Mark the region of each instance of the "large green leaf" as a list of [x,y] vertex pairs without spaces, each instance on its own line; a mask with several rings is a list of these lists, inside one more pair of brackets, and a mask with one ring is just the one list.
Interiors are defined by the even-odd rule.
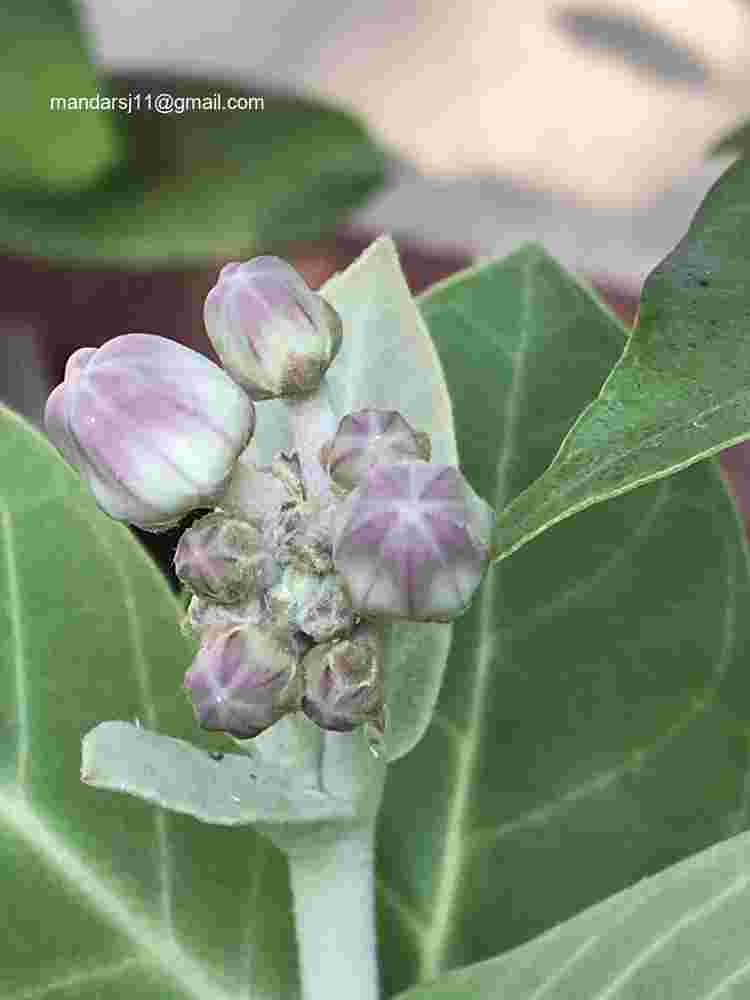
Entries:
[[[469,612],[454,623],[454,639],[435,716],[423,740],[410,755],[389,769],[379,827],[380,936],[388,993],[518,945],[588,906],[746,826],[750,684],[750,575],[741,524],[713,459],[583,512],[492,567]],[[592,400],[621,352],[626,333],[606,309],[538,249],[526,248],[501,261],[457,276],[428,293],[419,303],[437,346],[451,392],[462,468],[477,492],[500,509],[544,471],[579,412]]]
[[98,85],[80,20],[78,4],[73,0],[6,0],[0,7],[0,36],[3,40],[3,53],[0,62],[0,87],[4,98],[0,107],[0,185],[7,185],[19,199],[19,188],[46,187],[61,189],[60,200],[70,193],[66,188],[87,184],[114,162],[116,155],[115,135],[109,115],[102,111],[69,112],[51,109],[50,100],[55,97],[95,98]]
[[623,355],[594,400],[576,421],[547,470],[497,518],[495,552],[502,559],[543,531],[580,510],[651,481],[667,476],[750,436],[750,340],[747,327],[750,310],[750,161],[738,160],[711,189],[682,242],[646,279],[637,324]]
[[5,997],[133,998],[232,1000],[239,996],[289,998],[297,995],[296,957],[286,865],[282,853],[252,830],[227,830],[201,824],[128,797],[86,787],[79,779],[81,736],[103,719],[115,714],[195,743],[203,739],[180,687],[195,648],[177,628],[181,611],[166,582],[128,530],[100,513],[78,476],[67,467],[46,440],[8,409],[0,409],[0,736],[0,842],[3,902],[7,917],[0,950],[0,993]]
[[504,956],[449,974],[437,981],[404,994],[404,1000],[469,1000],[542,1000],[723,1000],[740,1000],[750,994],[750,962],[748,958],[747,929],[750,919],[750,834],[741,834],[628,889]]
[[[160,262],[172,265],[250,253],[270,243],[317,237],[355,207],[383,181],[384,157],[359,124],[346,113],[300,98],[236,88],[222,82],[139,75],[111,78],[102,88],[104,94],[123,99],[141,97],[141,110],[115,112],[127,162],[77,194],[27,193],[21,200],[11,188],[0,189],[0,230],[5,248],[65,260],[84,260],[101,264],[122,261],[144,266]],[[263,98],[264,110],[187,110],[161,115],[143,104],[149,95],[153,102],[161,93],[176,98]],[[87,113],[55,112],[66,123],[85,117]]]

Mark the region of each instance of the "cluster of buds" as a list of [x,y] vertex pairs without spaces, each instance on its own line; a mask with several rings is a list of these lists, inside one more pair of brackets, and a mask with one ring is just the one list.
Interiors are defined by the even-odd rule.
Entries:
[[255,737],[288,713],[302,712],[323,729],[345,732],[367,723],[382,732],[384,724],[383,623],[396,620],[447,622],[465,612],[487,568],[493,513],[453,466],[432,463],[430,440],[395,411],[369,409],[347,414],[317,454],[278,453],[269,467],[256,468],[240,458],[255,432],[255,402],[275,398],[297,401],[315,396],[342,343],[342,322],[334,308],[285,262],[271,256],[226,265],[206,299],[204,316],[208,335],[224,367],[172,341],[143,333],[116,337],[100,348],[81,348],[68,359],[64,382],[51,393],[44,415],[49,438],[86,481],[101,509],[114,518],[156,533],[177,525],[190,510],[211,509],[181,535],[174,557],[175,573],[192,596],[184,625],[202,644],[184,680],[199,725],[243,739]]

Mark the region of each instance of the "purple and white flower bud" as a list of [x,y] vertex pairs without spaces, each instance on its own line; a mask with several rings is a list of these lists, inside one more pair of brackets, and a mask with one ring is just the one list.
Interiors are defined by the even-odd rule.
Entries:
[[258,596],[275,583],[280,571],[272,554],[266,548],[261,524],[215,512],[201,518],[182,534],[177,546],[174,559],[175,572],[180,581],[196,593],[222,604],[232,604]]
[[224,630],[217,630],[206,636],[192,665],[185,677],[185,687],[189,691],[197,721],[204,729],[223,731],[242,740],[256,736],[287,714],[300,708],[303,687],[298,652],[293,645],[271,630],[256,625],[247,625]]
[[355,611],[363,617],[423,621],[450,621],[465,612],[488,566],[494,510],[471,489],[457,468],[417,461],[372,467],[362,484],[343,501],[337,512],[334,533],[334,564],[346,586]]
[[331,478],[336,484],[348,491],[360,484],[372,466],[414,460],[429,461],[431,454],[430,438],[424,433],[415,431],[397,411],[366,409],[348,415],[343,418],[333,439],[323,450],[321,459]]
[[363,723],[371,722],[381,733],[384,728],[384,697],[382,673],[382,648],[380,635],[372,625],[361,625],[350,638],[314,646],[303,658],[301,667],[304,677],[303,712],[322,729],[348,733]]
[[193,508],[210,506],[229,478],[235,462],[251,438],[255,424],[254,405],[222,369],[203,356],[167,338],[144,334],[117,336],[99,348],[81,348],[68,359],[64,381],[49,395],[44,416],[46,430],[53,444],[84,478],[100,508],[113,518],[157,533],[175,525]]
[[310,289],[300,274],[286,262],[273,256],[262,256],[243,263],[230,263],[222,268],[216,285],[209,291],[204,308],[204,321],[209,338],[228,373],[254,400],[305,395],[317,390],[323,376],[337,354],[342,341],[342,322],[336,311],[325,299]]

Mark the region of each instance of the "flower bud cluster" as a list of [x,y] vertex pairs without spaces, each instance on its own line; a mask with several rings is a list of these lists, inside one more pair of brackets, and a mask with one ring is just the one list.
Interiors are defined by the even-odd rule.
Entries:
[[254,737],[290,712],[303,712],[320,727],[344,733],[366,723],[383,732],[384,700],[382,623],[395,620],[450,621],[466,610],[487,568],[493,514],[454,467],[431,462],[430,440],[394,410],[364,409],[345,415],[327,444],[288,453],[278,453],[268,467],[257,468],[243,453],[255,430],[255,402],[271,398],[298,400],[315,393],[342,343],[342,323],[332,306],[282,260],[265,257],[224,267],[204,306],[206,328],[225,370],[175,342],[144,334],[118,336],[100,348],[81,348],[70,357],[63,382],[49,397],[44,419],[51,440],[88,483],[100,507],[112,517],[157,532],[175,525],[192,509],[212,509],[183,533],[174,555],[175,573],[192,596],[182,628],[200,639],[200,649],[184,680],[199,725],[244,739]]

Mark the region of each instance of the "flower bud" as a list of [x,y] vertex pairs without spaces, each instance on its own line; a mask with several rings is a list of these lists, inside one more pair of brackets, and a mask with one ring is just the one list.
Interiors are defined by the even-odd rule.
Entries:
[[476,495],[456,467],[420,462],[373,466],[360,486],[345,499],[337,511],[334,530],[334,565],[346,585],[354,610],[365,617],[427,621],[448,621],[460,615],[467,607],[487,568],[494,515],[491,507]]
[[52,442],[85,479],[99,506],[112,518],[129,522],[148,531],[162,531],[177,524],[190,510],[209,505],[228,480],[235,462],[253,434],[255,419],[253,403],[219,367],[201,355],[167,338],[143,334],[117,336],[99,348],[81,348],[69,358],[64,381],[50,394],[45,411],[45,427]]
[[321,574],[330,573],[333,569],[332,550],[332,532],[336,503],[317,498],[294,505],[280,515],[272,533],[274,547],[281,562],[288,563],[301,570]]
[[384,727],[383,707],[384,703],[381,640],[374,627],[361,625],[350,638],[314,646],[303,658],[301,667],[304,677],[303,712],[321,728],[346,733],[367,722],[372,722],[381,732]]
[[373,465],[415,460],[429,461],[431,453],[429,437],[422,432],[416,432],[397,411],[366,409],[347,415],[341,420],[336,434],[321,456],[322,462],[332,480],[343,489],[350,490],[359,484]]
[[289,565],[285,567],[279,583],[268,592],[267,603],[277,627],[298,630],[317,642],[324,642],[350,633],[355,623],[356,618],[347,594],[335,572],[321,575],[301,571]]
[[231,263],[222,268],[217,283],[209,292],[205,302],[204,319],[208,336],[228,373],[255,400],[303,395],[314,392],[337,353],[342,341],[342,323],[335,309],[322,297],[310,289],[302,277],[286,262],[271,256],[263,256],[244,263]]
[[286,714],[299,709],[302,692],[302,675],[298,668],[298,656],[294,647],[277,634],[260,626],[247,625],[223,630],[218,629],[206,636],[191,668],[185,676],[185,686],[190,694],[196,719],[204,729],[223,731],[242,740],[256,736]]
[[189,637],[201,639],[210,633],[236,625],[253,624],[258,625],[267,623],[268,614],[263,602],[258,596],[251,597],[248,601],[232,604],[219,604],[194,594],[180,623],[181,634]]
[[182,534],[177,546],[174,559],[175,572],[180,581],[196,593],[222,604],[233,604],[261,594],[275,582],[278,572],[274,557],[265,548],[261,524],[214,512],[201,518]]

